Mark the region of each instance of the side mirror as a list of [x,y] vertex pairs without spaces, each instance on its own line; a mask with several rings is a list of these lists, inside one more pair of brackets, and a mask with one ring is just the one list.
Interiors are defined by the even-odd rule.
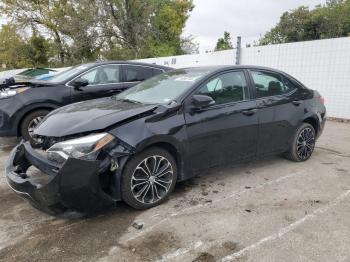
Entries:
[[192,104],[194,109],[199,110],[200,110],[215,104],[215,102],[210,96],[202,95],[194,95],[192,98]]
[[72,83],[72,84],[74,88],[74,89],[79,90],[81,90],[81,87],[84,87],[88,85],[89,84],[88,80],[81,78],[77,78],[79,79],[75,79]]

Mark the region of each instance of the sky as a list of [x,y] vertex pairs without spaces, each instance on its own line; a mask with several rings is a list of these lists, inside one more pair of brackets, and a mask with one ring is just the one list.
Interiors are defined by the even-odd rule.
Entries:
[[187,22],[183,35],[187,36],[191,34],[199,45],[199,52],[211,51],[215,48],[216,42],[218,38],[223,36],[224,31],[230,32],[233,44],[235,45],[237,36],[241,36],[243,45],[251,43],[273,27],[278,23],[281,16],[284,12],[298,7],[304,5],[313,8],[319,4],[324,4],[327,0],[239,0],[192,0],[195,6]]

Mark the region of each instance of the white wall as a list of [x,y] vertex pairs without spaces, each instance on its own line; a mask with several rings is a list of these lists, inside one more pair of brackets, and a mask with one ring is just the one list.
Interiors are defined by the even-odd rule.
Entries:
[[[270,67],[279,69],[288,73],[295,77],[310,88],[319,90],[325,98],[328,112],[328,116],[342,118],[350,119],[350,37],[342,38],[275,45],[246,48],[242,48],[241,60],[241,64],[248,65],[257,65]],[[235,65],[235,50],[229,50],[211,53],[147,59],[139,60],[145,62],[171,66],[177,68],[194,66],[217,65]]]
[[192,67],[197,66],[220,65],[230,65],[235,64],[236,59],[235,58],[235,50],[224,50],[226,51],[221,51],[203,54],[185,55],[168,57],[152,58],[136,60],[142,62],[168,66],[176,68]]
[[325,98],[326,105],[328,110],[327,115],[332,117],[345,118],[350,119],[350,37],[348,38],[343,38],[293,43],[259,47],[245,48],[242,51],[241,64],[266,66],[279,69],[288,73],[304,83],[307,87],[318,90]]

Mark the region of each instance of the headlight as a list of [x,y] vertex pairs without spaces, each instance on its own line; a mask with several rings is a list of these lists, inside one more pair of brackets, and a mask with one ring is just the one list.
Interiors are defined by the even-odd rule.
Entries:
[[69,157],[88,160],[95,160],[101,148],[102,148],[113,140],[114,138],[113,136],[107,133],[102,133],[98,134],[94,134],[79,138],[57,143],[55,144],[47,150],[48,158],[57,162],[62,163]]
[[7,98],[23,92],[28,89],[30,88],[28,87],[22,87],[24,88],[10,89],[6,89],[0,92],[0,99],[5,98]]

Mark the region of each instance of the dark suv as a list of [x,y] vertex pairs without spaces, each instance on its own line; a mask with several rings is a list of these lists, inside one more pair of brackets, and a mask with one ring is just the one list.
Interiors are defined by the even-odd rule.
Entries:
[[151,77],[166,72],[172,68],[150,64],[132,62],[108,61],[85,64],[74,67],[57,75],[48,81],[32,81],[17,83],[9,81],[0,87],[0,136],[21,136],[25,139],[33,142],[32,134],[33,130],[46,114],[57,108],[71,103],[108,96],[118,93],[142,81]]

